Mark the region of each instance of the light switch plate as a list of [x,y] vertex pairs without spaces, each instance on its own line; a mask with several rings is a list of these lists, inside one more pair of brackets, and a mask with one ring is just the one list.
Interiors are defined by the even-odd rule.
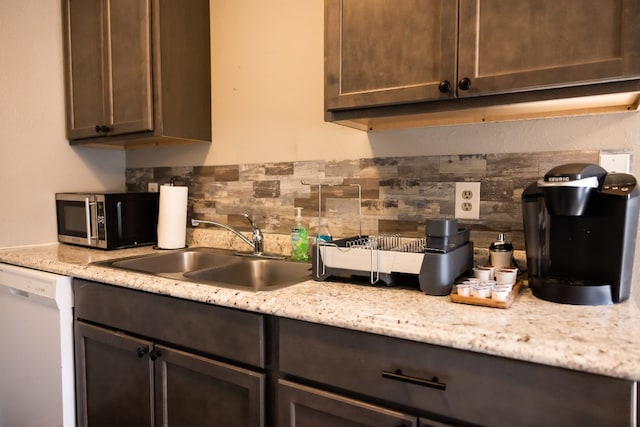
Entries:
[[614,153],[600,152],[600,165],[608,172],[630,173],[630,154],[626,153]]

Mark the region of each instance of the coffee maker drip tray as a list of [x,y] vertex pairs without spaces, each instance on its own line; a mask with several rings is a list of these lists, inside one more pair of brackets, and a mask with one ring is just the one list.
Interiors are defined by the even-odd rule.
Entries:
[[588,282],[584,280],[573,280],[565,278],[557,278],[548,276],[543,278],[529,278],[529,286],[534,296],[548,301],[560,303],[580,305],[605,305],[614,303],[612,296],[614,292],[611,283],[593,282]]

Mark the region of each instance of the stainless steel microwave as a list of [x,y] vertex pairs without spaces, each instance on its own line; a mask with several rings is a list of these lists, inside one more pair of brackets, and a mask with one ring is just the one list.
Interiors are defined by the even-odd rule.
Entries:
[[56,193],[56,204],[58,239],[61,242],[102,249],[114,249],[155,244],[157,240],[157,229],[159,202],[159,193],[116,193]]

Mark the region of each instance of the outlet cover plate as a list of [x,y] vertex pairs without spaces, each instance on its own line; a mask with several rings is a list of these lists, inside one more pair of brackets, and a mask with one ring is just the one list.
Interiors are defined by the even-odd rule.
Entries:
[[608,172],[629,173],[630,169],[630,157],[631,157],[629,153],[614,153],[600,152],[600,165]]
[[459,219],[471,219],[478,220],[480,216],[480,182],[456,182],[455,201],[455,217]]

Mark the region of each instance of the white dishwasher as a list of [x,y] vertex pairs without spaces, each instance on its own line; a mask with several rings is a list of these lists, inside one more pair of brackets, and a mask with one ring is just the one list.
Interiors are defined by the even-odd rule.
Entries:
[[75,427],[75,403],[73,337],[73,295],[70,277],[4,264],[0,264],[0,427]]

